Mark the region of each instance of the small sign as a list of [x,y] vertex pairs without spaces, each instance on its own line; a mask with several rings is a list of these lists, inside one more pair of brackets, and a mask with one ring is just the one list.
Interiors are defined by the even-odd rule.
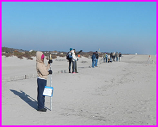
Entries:
[[43,94],[44,96],[48,96],[52,97],[53,96],[53,92],[54,88],[52,87],[45,86]]

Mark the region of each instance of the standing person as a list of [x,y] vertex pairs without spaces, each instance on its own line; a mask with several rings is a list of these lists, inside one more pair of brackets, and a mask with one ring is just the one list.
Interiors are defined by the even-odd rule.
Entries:
[[75,54],[74,50],[70,51],[72,52],[72,60],[73,68],[72,73],[75,73],[75,66],[77,59],[77,58]]
[[[76,57],[77,59],[75,62],[75,73],[78,73],[77,68],[77,60],[78,62],[77,54],[79,53],[76,53],[75,49],[73,49]],[[73,68],[73,67],[72,66],[72,68]]]
[[[77,58],[79,54],[83,51],[81,50],[79,52],[76,52],[76,50],[75,49],[73,49],[74,50],[74,52],[77,59],[77,61],[75,61],[75,73],[78,73],[78,71],[77,71],[77,61],[78,61],[78,58]],[[72,66],[72,70],[73,70],[73,66]],[[72,64],[73,65],[73,64]]]
[[112,51],[110,54],[110,61],[112,61]]
[[92,67],[93,69],[95,65],[95,61],[96,57],[95,53],[93,53],[92,58]]
[[112,60],[110,56],[112,54],[108,55],[108,63],[111,62],[112,62]]
[[37,111],[45,112],[48,110],[44,108],[45,98],[45,96],[43,96],[43,92],[45,87],[47,83],[47,76],[50,74],[52,74],[52,70],[50,70],[48,71],[49,67],[50,69],[50,63],[52,63],[52,60],[50,60],[49,59],[48,64],[49,65],[45,66],[44,61],[44,54],[42,52],[38,51],[36,53],[36,66],[38,78],[37,79],[37,86],[38,84],[37,93],[37,101],[38,107]]
[[108,61],[108,54],[106,52],[106,64]]
[[108,60],[108,55],[105,51],[104,57],[103,55],[104,61],[105,64],[105,59],[107,64]]
[[112,55],[113,61],[115,61],[115,52],[113,52]]
[[96,55],[95,63],[95,67],[99,67],[97,66],[98,60],[99,55],[97,51],[96,51],[95,55]]
[[69,52],[68,52],[66,57],[69,62],[69,73],[71,73],[71,68],[72,56],[72,49],[71,47]]
[[121,61],[121,60],[122,55],[120,51],[119,53],[119,61]]
[[118,61],[119,55],[119,53],[117,52],[115,53],[116,61]]
[[103,57],[104,61],[105,64],[106,55],[106,51]]

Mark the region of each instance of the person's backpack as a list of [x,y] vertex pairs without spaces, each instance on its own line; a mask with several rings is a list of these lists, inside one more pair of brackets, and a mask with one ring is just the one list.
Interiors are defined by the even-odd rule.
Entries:
[[66,55],[66,59],[69,59],[69,51]]
[[69,53],[71,52],[68,52],[66,56],[66,60],[67,58],[68,60],[72,58],[72,56],[71,58]]

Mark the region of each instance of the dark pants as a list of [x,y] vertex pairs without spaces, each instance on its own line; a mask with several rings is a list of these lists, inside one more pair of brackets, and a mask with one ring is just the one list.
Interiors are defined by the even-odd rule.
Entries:
[[69,72],[71,72],[71,64],[72,60],[70,58],[69,60]]
[[45,87],[47,83],[47,80],[37,78],[37,86],[38,84],[37,93],[37,99],[38,109],[40,109],[44,108],[45,98],[45,96],[43,96],[43,92]]
[[75,69],[76,61],[72,61],[73,65],[72,68],[73,68],[72,72],[75,72]]

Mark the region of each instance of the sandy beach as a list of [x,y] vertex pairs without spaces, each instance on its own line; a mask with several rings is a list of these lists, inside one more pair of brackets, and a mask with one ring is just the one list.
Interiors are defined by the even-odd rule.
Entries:
[[[80,57],[78,63],[78,73],[74,74],[68,73],[68,64],[67,59],[59,57],[53,60],[52,67],[53,72],[52,76],[54,91],[52,99],[52,111],[50,111],[50,97],[46,97],[45,106],[49,109],[45,113],[37,111],[37,98],[36,57],[31,60],[24,59],[19,59],[16,57],[8,57],[2,56],[2,125],[156,125],[156,56],[150,56],[153,61],[147,62],[149,55],[123,55],[121,62],[103,63],[100,57],[99,60],[98,67],[94,68],[90,68],[91,64],[91,59]],[[48,76],[47,85],[50,86],[50,76]],[[48,63],[46,59],[44,63]]]

